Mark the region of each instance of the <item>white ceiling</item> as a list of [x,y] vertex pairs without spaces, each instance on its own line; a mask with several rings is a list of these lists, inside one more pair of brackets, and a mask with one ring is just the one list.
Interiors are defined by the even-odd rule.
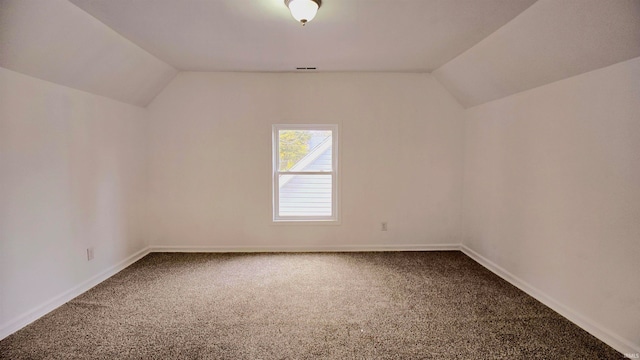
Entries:
[[319,71],[380,71],[431,72],[464,107],[472,106],[640,56],[640,0],[478,0],[324,0],[316,18],[304,28],[293,20],[282,0],[0,0],[0,66],[42,79],[140,106],[146,106],[180,70],[205,71],[295,71],[296,67],[317,67]]
[[397,71],[430,72],[452,59],[492,33],[530,6],[536,0],[324,0],[315,20],[303,27],[292,18],[283,0],[69,0],[145,50],[180,70],[207,71],[295,71],[296,67],[316,66],[319,71]]

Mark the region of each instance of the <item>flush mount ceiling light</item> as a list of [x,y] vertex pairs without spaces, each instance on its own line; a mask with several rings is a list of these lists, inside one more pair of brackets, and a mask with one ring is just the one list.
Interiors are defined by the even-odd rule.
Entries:
[[318,10],[321,5],[322,0],[284,0],[285,4],[289,9],[293,17],[303,25],[303,26],[314,18]]

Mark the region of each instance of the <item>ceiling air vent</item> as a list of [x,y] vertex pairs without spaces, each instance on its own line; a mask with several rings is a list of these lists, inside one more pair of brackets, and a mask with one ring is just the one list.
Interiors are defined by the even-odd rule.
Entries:
[[296,70],[317,70],[317,68],[315,67],[296,67]]

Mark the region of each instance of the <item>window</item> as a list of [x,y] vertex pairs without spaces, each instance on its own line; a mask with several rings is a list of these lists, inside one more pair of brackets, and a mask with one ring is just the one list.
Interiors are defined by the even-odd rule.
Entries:
[[338,125],[273,125],[273,221],[338,221],[337,193]]

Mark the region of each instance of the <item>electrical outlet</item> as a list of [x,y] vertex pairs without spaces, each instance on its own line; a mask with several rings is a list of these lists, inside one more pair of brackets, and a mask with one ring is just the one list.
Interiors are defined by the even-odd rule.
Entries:
[[87,260],[90,261],[94,258],[94,248],[92,247],[86,249],[87,256]]
[[387,231],[387,222],[381,222],[381,231]]

